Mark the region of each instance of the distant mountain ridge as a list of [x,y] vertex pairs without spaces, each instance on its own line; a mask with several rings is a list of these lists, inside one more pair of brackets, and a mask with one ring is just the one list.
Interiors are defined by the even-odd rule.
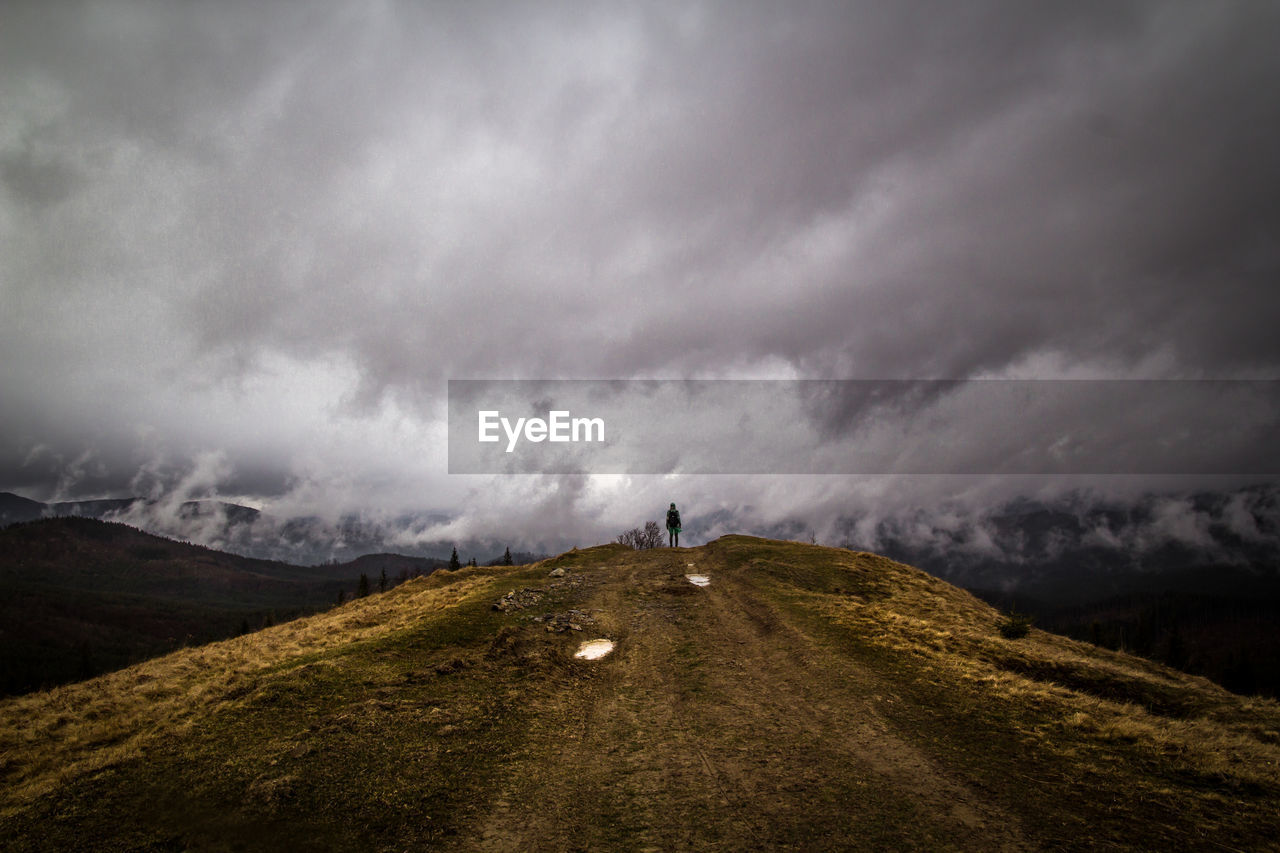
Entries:
[[927,570],[952,583],[971,589],[989,589],[1072,604],[1126,593],[1146,585],[1158,574],[1186,579],[1230,567],[1265,580],[1280,580],[1280,488],[1265,485],[1218,493],[1202,492],[1185,495],[1151,495],[1126,503],[1069,495],[1054,501],[1015,500],[982,513],[965,516],[935,508],[877,522],[872,537],[853,537],[850,546],[867,548]]
[[184,645],[208,642],[326,608],[357,593],[361,573],[377,590],[384,568],[390,585],[438,570],[446,561],[389,554],[371,555],[352,562],[305,566],[251,558],[156,536],[125,525],[75,515],[13,523],[0,532],[0,693],[15,693],[75,680],[130,664]]
[[[1123,502],[1086,494],[1069,494],[1050,500],[1019,499],[977,510],[940,505],[863,524],[854,516],[837,525],[849,533],[828,543],[882,553],[972,591],[1000,607],[1030,611],[1039,624],[1069,635],[1189,667],[1244,693],[1280,694],[1280,636],[1262,627],[1280,620],[1280,488],[1267,484],[1220,492],[1155,494]],[[419,514],[372,520],[351,514],[330,522],[316,517],[282,519],[256,509],[218,501],[189,501],[176,506],[134,499],[43,503],[0,492],[0,520],[57,515],[92,515],[126,522],[159,535],[199,542],[232,553],[302,565],[337,565],[392,551],[421,565],[394,563],[353,569],[378,583],[384,569],[391,580],[444,563],[454,543],[435,542],[406,547],[399,545],[446,516]],[[721,508],[702,515],[686,514],[686,533],[696,541],[699,530],[733,528],[734,518]],[[461,560],[493,564],[505,545],[457,543]],[[808,539],[803,523],[750,532],[786,539]],[[515,563],[530,563],[543,556],[515,551]]]
[[[350,561],[366,554],[395,551],[414,557],[447,558],[455,543],[438,542],[408,546],[394,542],[398,533],[444,520],[446,516],[430,513],[400,516],[384,521],[366,519],[352,513],[330,522],[315,516],[281,518],[247,506],[216,500],[189,500],[175,506],[138,497],[44,503],[6,492],[0,492],[0,526],[50,517],[76,516],[122,522],[158,535],[201,544],[248,557],[307,565]],[[493,556],[487,553],[466,555],[488,560]]]
[[[868,530],[856,515],[840,519],[832,544],[875,551],[923,568],[965,588],[995,590],[1065,603],[1087,601],[1124,593],[1156,573],[1191,572],[1229,566],[1262,575],[1275,575],[1280,562],[1280,486],[1266,484],[1219,492],[1200,492],[1182,495],[1154,494],[1125,502],[1072,493],[1047,501],[1020,499],[977,510],[938,505],[879,519]],[[52,516],[76,515],[124,522],[159,535],[192,541],[246,556],[303,564],[343,562],[371,553],[394,552],[416,557],[447,558],[456,544],[464,561],[473,556],[487,563],[515,543],[415,542],[418,537],[404,535],[450,519],[444,513],[415,513],[375,519],[350,512],[332,521],[310,516],[283,518],[249,507],[216,500],[191,500],[174,507],[160,502],[131,498],[43,503],[10,493],[0,493],[0,525]],[[692,537],[709,528],[735,527],[734,519],[721,509],[686,517],[686,532]],[[803,521],[755,531],[765,536],[805,539]]]
[[[33,500],[8,492],[0,492],[0,527],[44,518],[69,516],[102,519],[127,511],[133,507],[153,503],[139,497],[66,501],[47,503]],[[200,515],[205,504],[215,504],[231,519],[242,522],[256,520],[261,512],[250,507],[219,501],[188,501],[181,505],[180,512],[191,518]]]

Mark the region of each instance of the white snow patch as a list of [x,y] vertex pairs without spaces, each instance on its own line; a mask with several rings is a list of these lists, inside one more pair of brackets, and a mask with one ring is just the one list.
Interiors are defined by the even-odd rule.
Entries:
[[604,657],[614,649],[614,641],[607,639],[596,639],[588,641],[584,641],[580,646],[574,657],[579,659],[594,660]]
[[685,576],[690,582],[697,586],[704,587],[709,586],[710,582],[709,576],[700,574],[689,574]]

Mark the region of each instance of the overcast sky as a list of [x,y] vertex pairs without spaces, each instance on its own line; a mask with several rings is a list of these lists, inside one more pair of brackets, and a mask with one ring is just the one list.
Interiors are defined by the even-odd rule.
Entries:
[[[6,2],[0,17],[0,488],[46,500],[136,494],[219,495],[281,512],[440,510],[459,515],[447,536],[502,527],[539,540],[587,544],[659,514],[669,501],[757,524],[802,517],[820,525],[848,508],[1076,487],[1064,480],[817,477],[492,477],[447,475],[446,384],[449,378],[1280,378],[1280,4],[1260,2],[425,3],[289,3]],[[1125,478],[1130,491],[1170,484]]]

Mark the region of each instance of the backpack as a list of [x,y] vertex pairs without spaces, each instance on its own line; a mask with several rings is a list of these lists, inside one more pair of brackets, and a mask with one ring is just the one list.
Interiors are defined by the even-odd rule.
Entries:
[[674,509],[669,509],[667,513],[667,525],[669,528],[680,527],[680,515],[678,510]]

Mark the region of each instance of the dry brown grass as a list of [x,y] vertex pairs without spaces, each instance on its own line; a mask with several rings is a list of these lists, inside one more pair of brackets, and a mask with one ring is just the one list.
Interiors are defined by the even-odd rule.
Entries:
[[[966,682],[1011,699],[1046,709],[1059,723],[1104,744],[1117,744],[1153,756],[1177,756],[1203,773],[1242,783],[1280,786],[1280,702],[1262,698],[1244,699],[1201,677],[1189,675],[1157,663],[1034,629],[1026,639],[1004,639],[997,630],[1002,614],[974,597],[919,570],[870,554],[853,554],[837,560],[852,570],[875,568],[880,595],[837,597],[821,593],[811,594],[810,605],[837,623],[847,626],[884,648],[920,659],[938,682]],[[1037,726],[1021,732],[1048,750],[1059,742],[1049,731]],[[1149,706],[1153,697],[1169,707],[1159,714]]]
[[[5,789],[1,835],[67,844],[88,837],[119,846],[217,849],[240,837],[243,849],[279,849],[303,834],[332,849],[1110,849],[1129,850],[1264,846],[1278,827],[1270,806],[1280,788],[1280,710],[1274,702],[1247,700],[1165,667],[1037,631],[1013,641],[999,635],[1000,614],[971,596],[912,568],[873,555],[727,536],[703,548],[638,553],[612,546],[576,551],[539,566],[471,570],[419,581],[314,618],[165,658],[92,682],[0,704]],[[489,604],[519,585],[541,584],[551,566],[567,567],[575,584],[547,597],[546,609],[583,608],[596,618],[589,633],[549,634],[531,611],[494,611]],[[615,653],[589,665],[571,658],[577,642],[594,634],[616,640]],[[713,580],[697,589],[682,577],[692,561]],[[190,793],[158,810],[153,801],[176,788]],[[189,821],[193,805],[216,821],[204,826]],[[264,837],[262,813],[283,829]]]
[[0,816],[11,813],[22,804],[71,781],[142,754],[154,736],[181,730],[190,718],[210,705],[247,692],[259,673],[341,645],[376,639],[407,627],[425,615],[459,603],[491,580],[495,570],[485,569],[412,580],[384,594],[355,600],[328,612],[265,629],[254,634],[183,650],[93,679],[0,701],[0,772],[5,782],[0,801]]

